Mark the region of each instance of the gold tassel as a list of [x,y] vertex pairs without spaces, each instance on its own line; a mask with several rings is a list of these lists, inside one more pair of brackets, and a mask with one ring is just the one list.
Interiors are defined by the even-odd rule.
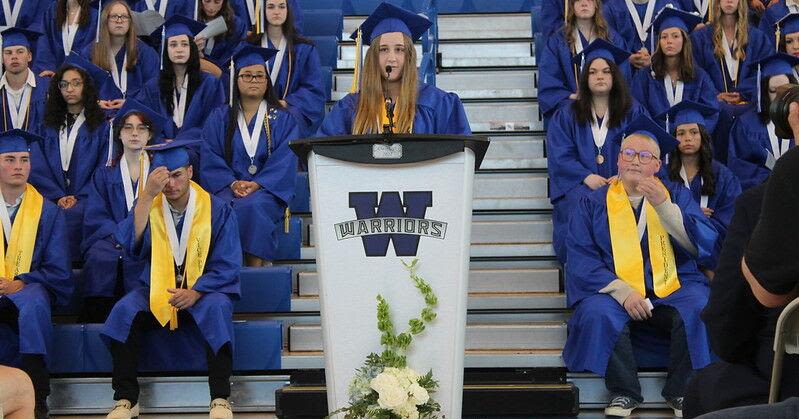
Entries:
[[144,180],[145,175],[144,170],[144,156],[146,151],[143,148],[140,152],[139,161],[139,179],[137,187],[137,197],[140,197],[143,190],[145,181]]
[[362,34],[362,30],[358,28],[356,39],[355,63],[354,68],[352,85],[351,86],[350,93],[357,93],[359,90],[360,72],[361,68]]
[[776,51],[779,52],[780,36],[781,32],[779,22],[776,26],[776,30],[775,35],[776,38],[775,43],[776,47]]
[[171,318],[169,323],[170,325],[170,331],[175,331],[178,327],[178,323],[177,308],[173,307],[171,311]]
[[262,35],[261,24],[261,17],[260,4],[260,0],[253,0],[255,3],[255,14],[256,18],[255,23],[255,33],[260,35],[261,33]]
[[288,234],[290,229],[290,225],[291,213],[290,208],[286,207],[284,215],[284,233]]
[[568,21],[568,11],[569,1],[571,0],[564,0],[564,23],[565,25]]

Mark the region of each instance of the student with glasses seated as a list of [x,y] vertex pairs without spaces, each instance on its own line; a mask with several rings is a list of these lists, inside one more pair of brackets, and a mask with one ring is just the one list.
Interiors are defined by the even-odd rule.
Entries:
[[685,385],[693,370],[706,366],[711,361],[705,328],[698,316],[708,296],[708,279],[698,270],[697,261],[709,256],[716,238],[716,231],[693,199],[689,190],[677,183],[668,188],[655,176],[662,166],[661,157],[676,147],[677,141],[648,117],[640,116],[629,124],[616,141],[621,140],[617,178],[584,197],[573,210],[567,240],[568,263],[565,268],[565,281],[568,305],[575,310],[568,324],[568,338],[562,355],[569,371],[590,371],[603,377],[612,399],[604,411],[608,416],[627,416],[643,401],[631,339],[643,324],[670,333],[670,358],[669,373],[661,395],[680,418]]

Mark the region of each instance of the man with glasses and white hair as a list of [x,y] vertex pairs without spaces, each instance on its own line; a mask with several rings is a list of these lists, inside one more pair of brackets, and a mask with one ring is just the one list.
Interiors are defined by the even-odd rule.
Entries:
[[677,146],[677,141],[646,116],[641,116],[631,122],[616,140],[621,140],[617,178],[583,198],[572,215],[567,242],[566,288],[568,304],[574,311],[568,325],[569,333],[562,357],[570,371],[590,371],[604,377],[611,397],[604,414],[611,416],[627,416],[643,401],[631,339],[643,325],[670,333],[670,359],[667,379],[662,394],[677,416],[681,417],[684,388],[693,370],[701,368],[710,363],[710,352],[705,329],[698,316],[708,297],[707,278],[698,270],[697,261],[709,256],[716,237],[715,231],[687,190],[682,185],[668,183],[668,187],[656,177],[662,165],[661,158]]

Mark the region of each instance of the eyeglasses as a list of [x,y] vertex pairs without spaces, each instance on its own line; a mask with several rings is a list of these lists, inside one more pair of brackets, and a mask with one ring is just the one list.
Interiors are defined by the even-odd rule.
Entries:
[[121,131],[127,133],[131,133],[135,131],[139,133],[146,133],[150,131],[150,126],[146,125],[137,125],[135,126],[131,124],[126,124],[122,125]]
[[242,81],[247,82],[251,82],[260,83],[265,81],[266,79],[266,75],[264,74],[257,74],[243,73],[245,74],[240,74],[239,77]]
[[75,80],[69,81],[63,80],[58,82],[58,86],[60,90],[65,90],[69,88],[70,86],[77,89],[77,88],[81,88],[83,85],[83,81],[79,80]]
[[659,158],[654,156],[651,152],[645,150],[639,151],[629,148],[624,148],[621,153],[621,158],[626,162],[632,162],[637,155],[640,163],[644,165],[649,164],[653,160],[659,160]]
[[113,14],[108,16],[108,19],[112,21],[123,22],[129,21],[131,17],[128,15]]

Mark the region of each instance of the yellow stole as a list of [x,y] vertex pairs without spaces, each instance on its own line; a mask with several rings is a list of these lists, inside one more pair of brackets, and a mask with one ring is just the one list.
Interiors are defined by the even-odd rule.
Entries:
[[[617,179],[609,187],[606,199],[609,226],[613,257],[616,275],[643,296],[646,295],[644,272],[644,264],[635,215],[626,192],[621,181]],[[661,223],[654,207],[648,201],[642,200],[645,207],[641,210],[646,212],[646,224],[647,230],[650,262],[652,269],[654,292],[660,298],[666,297],[681,287],[677,274],[674,252],[668,234]],[[668,198],[670,193],[666,192]]]
[[[31,185],[27,183],[24,197],[15,217],[7,250],[2,240],[0,240],[0,260],[4,261],[0,275],[8,280],[12,280],[18,275],[30,272],[30,270],[35,243],[44,200],[41,194]],[[0,222],[0,232],[3,228]]]
[[[381,107],[381,113],[380,126],[379,128],[380,132],[383,132],[383,127],[389,125],[389,121],[387,111],[385,105],[385,98],[383,104]],[[394,122],[396,124],[398,117],[396,104],[395,103]],[[413,133],[413,120],[410,129],[410,133]],[[395,132],[395,134],[400,134],[399,132]]]
[[[171,331],[178,328],[177,309],[168,303],[172,295],[166,291],[170,288],[177,288],[175,280],[175,271],[173,255],[164,220],[163,207],[164,194],[159,194],[154,200],[149,215],[152,247],[151,252],[150,287],[150,308],[155,317],[163,327],[169,322]],[[196,198],[195,211],[191,220],[183,220],[191,223],[186,257],[184,261],[186,286],[190,290],[203,273],[209,251],[212,232],[211,219],[211,199],[209,194],[192,181],[189,187],[195,192]]]

